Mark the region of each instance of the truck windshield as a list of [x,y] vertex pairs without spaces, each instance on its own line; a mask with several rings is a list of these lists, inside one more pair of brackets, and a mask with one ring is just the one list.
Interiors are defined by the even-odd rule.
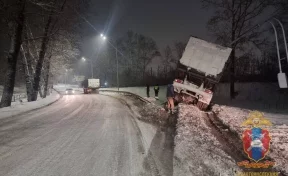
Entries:
[[206,80],[204,83],[204,88],[205,88],[209,90],[214,91],[215,83],[214,83],[210,81]]
[[200,87],[203,81],[201,80],[203,79],[197,78],[194,74],[193,76],[190,72],[187,76],[187,81],[188,81],[193,84],[198,86],[199,87]]
[[180,69],[179,68],[176,72],[176,76],[175,74],[176,78],[177,79],[184,81],[186,74],[186,72],[184,70]]

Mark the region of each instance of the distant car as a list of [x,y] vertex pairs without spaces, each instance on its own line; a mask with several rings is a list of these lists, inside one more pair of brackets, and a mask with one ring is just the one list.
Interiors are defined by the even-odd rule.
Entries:
[[74,94],[76,92],[71,88],[67,88],[65,92],[67,95],[70,94]]

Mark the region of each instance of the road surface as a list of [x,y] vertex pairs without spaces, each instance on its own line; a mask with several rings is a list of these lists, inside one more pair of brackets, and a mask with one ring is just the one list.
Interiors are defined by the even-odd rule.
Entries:
[[112,176],[156,175],[157,171],[152,164],[147,164],[147,156],[145,156],[141,134],[129,108],[118,100],[109,96],[99,95],[65,95],[59,101],[47,107],[14,117],[0,119],[0,176],[60,176],[64,175],[71,176],[75,175],[88,176]]

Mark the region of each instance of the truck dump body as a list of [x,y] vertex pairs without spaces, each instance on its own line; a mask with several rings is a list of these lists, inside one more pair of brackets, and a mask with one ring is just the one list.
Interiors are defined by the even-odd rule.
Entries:
[[88,79],[88,88],[100,88],[100,80],[98,79]]
[[100,80],[98,79],[86,79],[82,82],[82,86],[85,94],[92,93],[98,93],[98,89],[100,88]]
[[186,47],[182,57],[179,62],[176,74],[176,78],[174,81],[174,90],[176,94],[175,101],[185,101],[195,103],[201,109],[206,109],[210,103],[213,96],[215,85],[219,82],[226,63],[229,57],[232,50],[231,48],[224,47],[199,39],[194,37],[190,37],[189,41]]
[[223,70],[232,50],[231,48],[228,48],[217,45],[197,38],[191,37],[186,47],[182,57],[180,60],[180,63],[190,68],[193,68],[200,72],[201,72],[208,76],[209,75],[216,78]]

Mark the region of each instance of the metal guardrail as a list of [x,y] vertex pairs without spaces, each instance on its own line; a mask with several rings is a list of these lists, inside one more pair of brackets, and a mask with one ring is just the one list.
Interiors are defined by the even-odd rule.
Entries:
[[121,94],[127,95],[131,95],[134,96],[142,101],[148,103],[152,103],[150,101],[136,94],[129,92],[124,91],[110,90],[100,90],[100,92],[111,92]]

